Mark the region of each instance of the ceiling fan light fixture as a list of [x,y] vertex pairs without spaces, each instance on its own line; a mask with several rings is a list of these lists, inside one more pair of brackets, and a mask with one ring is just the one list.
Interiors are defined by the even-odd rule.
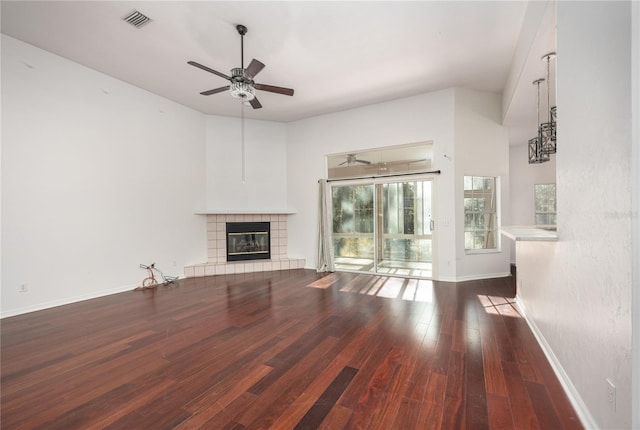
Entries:
[[230,88],[230,93],[232,97],[238,99],[242,101],[252,101],[255,97],[255,88],[251,85],[251,81],[246,80],[244,69],[240,68],[235,68],[231,70],[232,74]]
[[245,82],[233,82],[230,86],[230,92],[231,96],[237,99],[244,101],[252,101],[255,97],[255,89],[249,84]]

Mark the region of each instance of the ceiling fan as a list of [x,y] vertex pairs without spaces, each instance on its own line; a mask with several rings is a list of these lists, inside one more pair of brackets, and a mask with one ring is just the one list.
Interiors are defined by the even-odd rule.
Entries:
[[347,160],[337,166],[341,166],[346,164],[349,166],[353,165],[357,163],[368,165],[372,164],[371,163],[370,161],[358,159],[357,154],[353,153],[354,154],[347,154],[346,159]]
[[269,85],[255,83],[253,79],[265,66],[264,64],[254,58],[245,70],[244,65],[243,40],[248,28],[243,25],[237,25],[236,28],[241,37],[241,67],[231,69],[231,77],[194,61],[188,61],[188,64],[206,71],[228,80],[231,85],[224,86],[199,93],[206,96],[223,92],[229,90],[231,96],[242,101],[248,101],[254,109],[260,109],[262,105],[255,96],[255,90],[265,91],[284,95],[293,96],[294,90],[292,89]]

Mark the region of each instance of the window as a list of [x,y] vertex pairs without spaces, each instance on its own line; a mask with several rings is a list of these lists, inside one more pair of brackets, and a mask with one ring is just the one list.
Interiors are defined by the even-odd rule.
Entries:
[[547,227],[556,227],[556,183],[551,183],[549,184],[534,184],[535,202],[535,222],[536,226]]
[[464,228],[465,250],[469,251],[480,250],[497,249],[498,245],[497,205],[496,196],[496,177],[489,177],[464,176]]

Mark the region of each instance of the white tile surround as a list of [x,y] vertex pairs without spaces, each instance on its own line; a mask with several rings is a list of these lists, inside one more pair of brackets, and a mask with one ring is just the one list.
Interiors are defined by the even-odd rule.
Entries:
[[[199,277],[228,274],[258,272],[304,268],[305,259],[289,259],[287,252],[287,214],[207,214],[207,262],[200,264],[184,267],[184,273],[186,277]],[[226,222],[270,222],[271,246],[270,250],[271,258],[267,260],[262,260],[226,262]]]

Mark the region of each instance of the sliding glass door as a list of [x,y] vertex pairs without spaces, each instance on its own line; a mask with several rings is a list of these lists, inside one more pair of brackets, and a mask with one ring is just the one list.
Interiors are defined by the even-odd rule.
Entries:
[[431,278],[433,257],[433,232],[432,179],[421,179],[417,180],[392,182],[380,180],[352,185],[347,183],[332,185],[333,209],[333,242],[337,270],[359,271]]

